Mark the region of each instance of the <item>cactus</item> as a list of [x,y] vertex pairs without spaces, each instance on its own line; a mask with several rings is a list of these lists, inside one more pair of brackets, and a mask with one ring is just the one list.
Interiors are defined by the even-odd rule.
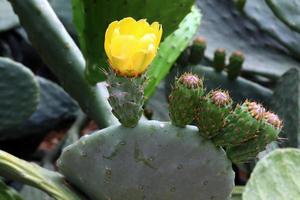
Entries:
[[207,45],[205,39],[201,37],[196,37],[193,42],[193,44],[190,49],[190,53],[189,62],[192,64],[196,64],[200,62],[204,56],[204,53]]
[[237,51],[232,53],[229,59],[229,64],[227,65],[227,69],[228,77],[230,80],[234,80],[240,75],[242,67],[244,60],[244,56],[242,52]]
[[[299,33],[294,31],[289,27],[284,24],[281,20],[277,18],[271,10],[272,6],[269,7],[268,0],[263,1],[257,0],[247,2],[244,8],[244,12],[247,17],[252,21],[257,24],[260,29],[266,32],[269,36],[277,41],[277,42],[288,50],[291,55],[292,53],[295,57],[300,55],[300,49],[294,45],[300,41],[300,37]],[[290,1],[286,4],[292,4],[296,1]],[[290,10],[290,14],[294,11]],[[294,6],[295,9],[298,6]]]
[[[262,102],[266,105],[269,106],[272,96],[273,92],[269,89],[258,84],[252,81],[250,81],[242,77],[238,77],[235,81],[228,80],[227,72],[217,73],[212,69],[205,66],[197,65],[195,66],[191,66],[187,68],[176,69],[172,71],[172,72],[168,77],[168,82],[173,82],[174,76],[185,72],[191,70],[200,77],[203,77],[203,81],[208,91],[220,88],[221,87],[229,92],[233,100],[237,102],[237,103],[241,103],[248,99],[254,99],[260,102]],[[169,94],[171,90],[170,85],[166,85],[167,94]]]
[[80,196],[70,188],[64,180],[62,175],[56,172],[50,171],[40,167],[38,165],[29,163],[0,150],[0,175],[6,178],[18,180],[24,183],[31,185],[40,189],[48,193],[52,197],[58,200],[83,200],[83,197]]
[[264,118],[265,109],[263,106],[255,102],[246,101],[241,105],[237,105],[233,113],[226,118],[226,124],[223,130],[224,134],[220,134],[213,138],[214,144],[227,147],[235,146],[239,145],[257,136],[260,126],[260,121]]
[[39,89],[37,81],[31,71],[21,64],[13,61],[7,58],[0,58],[0,100],[0,131],[20,124],[24,121],[35,111],[38,104],[39,98]]
[[300,151],[297,149],[288,148],[286,149],[279,149],[275,150],[258,162],[254,169],[248,182],[243,193],[243,200],[267,200],[298,199],[300,195],[300,189],[299,185],[300,175],[300,171],[299,167],[300,161]]
[[191,123],[194,119],[194,111],[195,113],[197,108],[199,100],[201,102],[201,97],[204,93],[203,83],[201,79],[197,76],[190,73],[184,73],[181,77],[177,79],[174,87],[169,97],[170,104],[169,108],[170,112],[170,117],[172,121],[176,126],[183,127]]
[[283,119],[284,126],[283,128],[281,137],[286,138],[286,140],[281,141],[280,145],[287,147],[299,147],[300,145],[299,134],[300,136],[300,123],[299,119],[300,101],[299,90],[300,92],[300,73],[298,69],[291,69],[282,76],[278,82],[276,88],[275,86],[273,97],[271,102],[271,106],[274,111]]
[[146,78],[143,74],[141,77],[133,78],[121,77],[117,75],[112,71],[107,72],[107,76],[108,90],[110,95],[109,98],[109,103],[111,104],[113,113],[125,127],[135,127],[141,117],[143,113],[143,109],[142,107],[144,103],[144,86]]
[[17,16],[16,15],[13,11],[11,7],[11,6],[7,0],[0,0],[0,32],[9,30],[10,29],[19,25],[19,21]]
[[56,84],[46,79],[39,77],[34,78],[38,81],[40,90],[39,99],[40,99],[36,110],[30,117],[20,124],[5,129],[0,131],[0,141],[22,138],[29,136],[42,136],[46,134],[51,130],[59,126],[62,121],[71,120],[75,118],[75,113],[79,110],[78,106],[62,88]]
[[225,49],[221,48],[219,48],[215,50],[213,60],[213,65],[214,69],[218,72],[220,72],[225,68],[226,64],[226,53]]
[[300,9],[300,5],[299,1],[294,0],[292,1],[274,0],[268,0],[265,2],[267,2],[269,6],[277,17],[288,26],[292,29],[300,33],[300,23],[299,19]]
[[[299,61],[290,56],[290,54],[284,45],[272,35],[275,32],[280,33],[284,41],[290,42],[290,46],[297,48],[295,44],[299,43],[299,39],[295,40],[294,36],[290,36],[290,31],[285,29],[280,29],[274,21],[272,16],[267,15],[269,10],[261,10],[265,1],[255,0],[246,1],[244,9],[246,11],[248,6],[252,5],[252,9],[247,13],[259,16],[258,20],[254,21],[249,16],[242,13],[235,9],[234,1],[222,0],[214,0],[206,1],[198,0],[197,3],[201,10],[205,11],[206,15],[204,15],[202,20],[205,21],[202,25],[197,35],[204,37],[207,41],[207,49],[205,54],[209,59],[213,59],[215,49],[222,47],[230,54],[234,51],[238,50],[243,52],[247,56],[243,66],[243,70],[249,72],[260,74],[272,78],[277,78],[290,68],[295,68],[299,67]],[[268,27],[269,31],[264,30],[260,25],[264,25]]]
[[[188,126],[184,129],[175,127],[169,123],[165,123],[156,121],[149,121],[147,122],[141,122],[134,128],[125,128],[121,126],[115,126],[105,129],[86,137],[82,138],[77,142],[64,150],[58,162],[59,169],[72,184],[79,188],[88,196],[94,200],[111,199],[161,199],[165,200],[170,199],[174,200],[179,199],[228,199],[232,190],[234,175],[231,169],[231,164],[226,158],[223,150],[215,147],[212,143],[201,138],[198,134],[196,127]],[[217,186],[218,190],[214,190]]]
[[158,54],[147,71],[147,75],[149,79],[147,86],[145,88],[145,98],[147,99],[154,93],[155,89],[160,82],[168,73],[173,64],[179,56],[182,51],[187,47],[189,43],[191,38],[193,37],[197,30],[200,24],[201,15],[199,9],[193,5],[191,12],[183,20],[179,25],[179,28],[165,39],[160,46]]
[[137,0],[123,1],[125,0],[108,1],[74,0],[73,3],[75,24],[76,24],[82,51],[87,61],[86,76],[92,85],[97,82],[105,80],[105,76],[99,68],[107,68],[106,59],[104,53],[104,47],[103,47],[105,31],[110,22],[126,17],[131,16],[136,19],[148,19],[149,22],[158,21],[164,25],[164,35],[167,36],[175,30],[180,22],[189,11],[194,2],[193,0],[179,0],[175,2],[171,0],[166,0],[162,5],[159,0],[150,0],[143,1]]
[[0,177],[0,199],[7,200],[22,200],[22,199],[18,193],[18,192],[14,190],[14,189],[7,186],[1,179]]
[[200,134],[205,138],[209,139],[219,134],[226,124],[226,122],[225,118],[230,114],[232,107],[232,101],[227,91],[217,90],[215,90],[206,95],[205,99],[201,101],[198,101],[198,105],[197,106],[196,111],[194,114],[194,119],[196,124],[200,131]]
[[[118,124],[118,120],[110,113],[111,109],[105,96],[102,92],[101,93],[103,85],[94,86],[90,86],[84,77],[85,60],[78,48],[54,13],[49,4],[46,0],[30,0],[25,2],[21,0],[10,0],[15,11],[18,15],[22,24],[26,30],[33,45],[39,52],[44,61],[58,78],[60,81],[63,87],[79,104],[84,112],[96,121],[102,128],[114,124]],[[37,23],[32,23],[34,21]]]

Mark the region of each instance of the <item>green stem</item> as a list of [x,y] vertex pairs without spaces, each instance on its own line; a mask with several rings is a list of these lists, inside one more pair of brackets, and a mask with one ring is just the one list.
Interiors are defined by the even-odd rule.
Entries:
[[81,200],[84,199],[73,191],[71,189],[66,183],[62,175],[58,173],[53,171],[47,170],[35,164],[29,163],[3,151],[0,150],[0,175],[8,179],[16,180],[40,189],[46,192],[50,196],[58,200]]
[[84,112],[93,119],[95,120],[100,127],[106,127],[118,123],[118,120],[111,114],[111,108],[103,94],[103,90],[106,90],[103,85],[97,86],[90,86],[84,76],[85,61],[82,54],[53,11],[47,0],[10,0],[15,11],[18,15],[21,23],[27,32],[33,45],[38,51],[44,61],[49,67],[53,73],[57,76],[65,90],[75,99],[76,99]]

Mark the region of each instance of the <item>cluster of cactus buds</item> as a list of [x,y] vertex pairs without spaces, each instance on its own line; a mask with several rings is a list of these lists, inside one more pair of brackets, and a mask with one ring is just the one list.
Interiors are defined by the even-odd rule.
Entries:
[[198,126],[200,135],[205,138],[212,140],[216,146],[221,146],[226,149],[228,157],[235,163],[245,162],[253,158],[270,143],[276,140],[283,124],[276,114],[268,111],[260,104],[256,102],[247,100],[242,104],[236,106],[233,110],[233,102],[227,91],[219,90],[213,90],[204,95],[205,91],[201,80],[197,76],[190,73],[185,73],[177,80],[170,96],[170,116],[173,123],[177,126],[181,127],[193,122]]

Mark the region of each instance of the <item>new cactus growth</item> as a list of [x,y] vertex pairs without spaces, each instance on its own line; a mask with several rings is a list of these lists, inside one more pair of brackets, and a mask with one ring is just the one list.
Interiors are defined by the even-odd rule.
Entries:
[[200,131],[200,134],[204,137],[209,139],[219,134],[221,129],[226,125],[226,118],[229,114],[231,112],[232,106],[232,100],[230,97],[228,91],[216,90],[208,93],[204,99],[200,101],[198,101],[198,106],[194,115],[195,122]]
[[255,102],[246,101],[241,105],[237,105],[235,109],[226,119],[226,125],[222,131],[223,133],[213,138],[214,143],[217,145],[223,146],[225,147],[236,146],[244,142],[257,136],[259,129],[261,121],[264,116],[265,110],[262,105]]
[[239,51],[234,51],[236,52],[233,52],[229,59],[229,64],[227,66],[228,77],[231,81],[232,80],[236,79],[239,75],[241,71],[244,60],[245,59],[243,53]]
[[278,138],[278,135],[282,127],[282,122],[277,115],[271,112],[265,112],[261,124],[260,122],[259,132],[254,138],[247,141],[237,146],[231,147],[226,150],[228,157],[235,163],[243,163],[248,161],[256,156],[257,154],[265,149],[266,145],[274,141]]
[[219,48],[215,50],[213,61],[213,65],[214,69],[218,72],[220,72],[225,68],[226,62],[226,53],[225,49],[221,48]]
[[201,79],[196,75],[189,73],[185,73],[176,80],[175,85],[169,97],[169,106],[170,116],[172,123],[179,127],[183,127],[189,124],[193,121],[195,110],[196,112],[196,107],[199,101],[201,101],[202,96],[204,93],[203,83]]
[[189,60],[191,64],[196,64],[200,62],[203,59],[204,55],[207,45],[206,40],[202,37],[198,36],[200,37],[196,37],[190,50],[190,55]]

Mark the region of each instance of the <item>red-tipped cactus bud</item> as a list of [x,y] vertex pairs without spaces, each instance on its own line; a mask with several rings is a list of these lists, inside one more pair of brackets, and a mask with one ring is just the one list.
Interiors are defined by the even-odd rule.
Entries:
[[275,128],[280,129],[283,127],[283,123],[282,122],[277,115],[271,112],[265,112],[264,114],[264,118],[266,122],[274,126]]
[[259,120],[263,119],[266,109],[260,104],[256,102],[245,101],[247,102],[243,103],[247,106],[248,110],[255,119]]
[[204,99],[198,103],[197,111],[195,114],[195,122],[199,130],[200,135],[208,139],[213,137],[220,133],[220,130],[224,127],[226,123],[225,119],[230,112],[231,112],[232,106],[232,100],[230,97],[228,91],[216,90],[209,93],[208,93]]
[[191,45],[190,63],[192,64],[196,64],[200,62],[203,59],[204,55],[207,45],[206,40],[202,37],[198,36],[200,37],[196,37],[194,41],[192,47]]
[[232,80],[236,79],[239,75],[241,71],[244,60],[245,59],[243,53],[239,51],[235,51],[237,52],[233,52],[229,59],[229,63],[227,67],[228,77],[231,81]]
[[176,80],[175,85],[169,97],[169,105],[170,117],[173,124],[177,126],[182,127],[189,124],[193,121],[194,113],[198,102],[204,94],[203,83],[201,79],[197,75],[190,73],[186,73]]
[[213,103],[217,105],[222,106],[228,105],[232,103],[232,100],[228,92],[229,91],[225,91],[217,90],[211,93],[211,99]]
[[214,52],[213,65],[214,69],[218,72],[220,72],[225,68],[226,62],[226,53],[225,49],[221,48],[217,48],[219,49],[216,49],[215,54]]
[[194,88],[192,89],[198,88],[203,86],[203,82],[202,81],[198,76],[191,73],[184,73],[178,80],[180,83],[188,88]]

